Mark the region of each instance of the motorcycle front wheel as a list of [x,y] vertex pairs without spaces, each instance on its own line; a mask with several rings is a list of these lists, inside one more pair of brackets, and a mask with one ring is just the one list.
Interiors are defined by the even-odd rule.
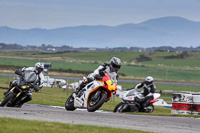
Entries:
[[93,112],[99,109],[104,103],[107,97],[107,94],[105,92],[101,92],[101,95],[100,93],[99,97],[94,100],[93,98],[95,95],[95,93],[91,95],[88,101],[88,105],[87,108],[88,112]]
[[8,104],[9,101],[12,100],[15,95],[13,93],[9,93],[9,94],[5,96],[4,100],[1,102],[0,106],[3,107],[7,104]]
[[77,108],[74,107],[74,97],[72,95],[74,94],[72,93],[66,101],[65,105],[65,109],[69,111],[73,111]]
[[124,112],[124,108],[123,110],[125,104],[122,102],[120,102],[115,108],[113,112],[117,113],[121,113]]

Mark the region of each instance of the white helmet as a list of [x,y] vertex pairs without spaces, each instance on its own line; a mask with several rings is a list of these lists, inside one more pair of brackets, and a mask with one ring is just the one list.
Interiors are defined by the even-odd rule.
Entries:
[[110,61],[110,65],[111,69],[115,71],[116,72],[120,69],[121,65],[121,60],[120,59],[116,57],[112,57]]
[[145,82],[150,84],[151,83],[154,81],[153,77],[149,76],[148,75],[145,79]]
[[38,73],[42,72],[44,68],[44,64],[39,62],[35,64],[35,69],[37,73]]

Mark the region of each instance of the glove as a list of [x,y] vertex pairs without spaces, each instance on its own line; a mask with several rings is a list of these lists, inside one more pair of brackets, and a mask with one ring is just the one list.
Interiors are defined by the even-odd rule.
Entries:
[[105,72],[104,71],[100,71],[99,74],[101,76],[105,76]]
[[103,78],[98,74],[97,74],[93,77],[96,79],[98,79]]
[[35,91],[36,92],[37,92],[41,89],[36,85],[33,85],[33,87]]

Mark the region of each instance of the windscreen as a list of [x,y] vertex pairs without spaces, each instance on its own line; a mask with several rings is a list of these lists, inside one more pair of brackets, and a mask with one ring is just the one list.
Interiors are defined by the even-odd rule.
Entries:
[[24,79],[25,81],[30,83],[35,81],[37,77],[35,73],[36,72],[29,71],[25,71],[24,74]]
[[136,92],[135,90],[132,90],[128,92],[127,97],[130,96],[134,96]]

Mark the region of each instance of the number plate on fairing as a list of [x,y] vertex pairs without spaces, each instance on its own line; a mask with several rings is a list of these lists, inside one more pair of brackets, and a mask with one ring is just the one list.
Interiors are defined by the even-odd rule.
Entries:
[[126,100],[130,100],[130,101],[134,100],[134,97],[130,96],[131,97],[125,97],[122,99]]

